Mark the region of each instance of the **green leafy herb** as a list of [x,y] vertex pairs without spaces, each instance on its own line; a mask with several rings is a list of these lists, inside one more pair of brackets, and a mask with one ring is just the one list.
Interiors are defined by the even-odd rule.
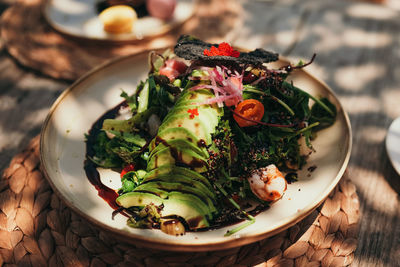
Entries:
[[295,90],[304,94],[305,94],[312,99],[322,108],[327,112],[333,117],[335,117],[336,114],[335,111],[330,108],[325,102],[320,100],[308,93],[298,88],[287,82],[284,82],[283,85],[284,88]]
[[122,90],[121,94],[120,96],[124,98],[130,108],[132,112],[136,112],[137,108],[137,102],[136,95],[129,96],[126,92]]
[[148,118],[153,114],[158,114],[159,108],[155,107],[151,107],[143,112],[133,115],[133,117],[127,120],[108,119],[104,120],[102,129],[106,131],[115,131],[128,133],[137,132],[139,128],[142,128],[142,125],[146,123]]
[[158,225],[161,221],[161,214],[162,206],[160,207],[153,204],[149,204],[144,207],[138,212],[136,212],[136,216],[129,218],[127,223],[129,227],[140,228],[152,228],[156,225]]
[[105,132],[103,131],[97,135],[95,145],[94,143],[93,149],[95,152],[94,156],[90,158],[96,165],[106,168],[120,167],[127,164],[134,163],[141,154],[142,147],[146,144],[146,140],[138,134],[134,134],[114,131],[109,132],[115,135],[112,139],[108,138]]
[[146,139],[137,133],[121,132],[109,130],[108,132],[114,135],[120,139],[124,140],[126,143],[130,143],[139,147],[143,147],[146,143]]
[[94,152],[93,156],[88,158],[92,161],[97,165],[105,168],[109,168],[120,167],[122,163],[122,162],[121,158],[117,155],[113,153],[110,153],[110,150],[108,149],[110,140],[107,136],[105,132],[100,132],[97,136],[94,144],[92,148]]
[[140,170],[136,171],[131,171],[127,173],[123,176],[121,180],[122,182],[122,186],[120,190],[121,193],[125,193],[133,191],[138,185],[140,185],[143,180],[146,173],[148,173],[143,170]]
[[294,111],[283,101],[281,100],[277,97],[264,92],[259,90],[255,87],[250,85],[245,85],[244,87],[244,91],[258,94],[269,97],[278,103],[288,111],[291,116],[295,115]]
[[149,84],[149,80],[147,80],[144,84],[143,89],[139,92],[138,97],[138,110],[137,108],[138,113],[141,113],[147,110],[149,102],[149,94],[150,88],[149,90],[150,85]]
[[319,124],[315,129],[315,130],[319,130],[330,126],[335,122],[336,114],[337,113],[335,105],[332,104],[328,99],[324,98],[323,98],[319,101],[322,103],[332,111],[332,113],[327,111],[325,107],[324,109],[320,104],[316,103],[312,106],[311,111],[310,123],[314,123],[318,122]]
[[237,209],[249,220],[248,222],[237,227],[233,229],[228,231],[224,236],[229,236],[236,233],[237,232],[254,223],[255,222],[255,218],[251,215],[249,214],[245,211],[233,200],[219,183],[215,183],[216,186],[221,192],[229,201],[233,206]]

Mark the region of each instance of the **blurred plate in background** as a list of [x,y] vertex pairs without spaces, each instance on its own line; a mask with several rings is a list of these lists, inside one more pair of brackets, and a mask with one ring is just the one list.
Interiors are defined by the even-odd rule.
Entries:
[[113,41],[118,42],[131,41],[135,41],[158,36],[164,34],[181,25],[190,18],[194,14],[195,4],[195,0],[177,0],[176,7],[172,18],[168,21],[164,21],[154,17],[148,16],[141,17],[135,22],[131,33],[117,34],[109,34],[103,30],[103,25],[98,16],[98,12],[96,6],[98,1],[94,0],[47,0],[44,6],[43,13],[48,22],[54,29],[63,34],[73,37],[83,39],[89,39],[99,41]]

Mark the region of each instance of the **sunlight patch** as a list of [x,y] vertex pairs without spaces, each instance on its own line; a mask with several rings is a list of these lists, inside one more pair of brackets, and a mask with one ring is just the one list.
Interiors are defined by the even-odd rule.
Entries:
[[380,20],[396,18],[398,17],[398,13],[396,11],[383,6],[367,4],[356,4],[351,6],[350,6],[346,13],[349,15],[358,18],[373,19]]
[[380,110],[380,101],[373,97],[367,96],[362,96],[356,95],[358,96],[352,96],[340,97],[340,99],[346,111],[350,114],[355,114],[379,112]]
[[352,47],[368,47],[372,48],[383,47],[390,45],[393,40],[392,38],[389,34],[385,33],[375,32],[368,32],[358,29],[350,29],[345,31],[343,36],[344,44],[345,45]]
[[379,144],[383,142],[385,138],[387,131],[386,129],[380,127],[374,126],[364,126],[366,127],[362,127],[360,132],[359,134],[361,137],[363,139],[369,143],[375,144]]
[[366,87],[373,81],[377,79],[382,77],[386,72],[385,66],[370,63],[365,65],[357,66],[352,66],[342,67],[335,72],[334,78],[335,82],[345,90],[356,92],[363,90]]
[[383,105],[382,105],[384,109],[386,114],[390,117],[394,119],[400,116],[400,104],[399,106],[400,100],[400,88],[394,88],[389,90],[385,90],[382,96],[383,101]]
[[321,52],[328,52],[340,48],[343,43],[342,39],[340,35],[340,34],[333,32],[332,29],[319,25],[314,27],[313,26],[312,32],[317,35],[318,35],[319,41],[315,43],[315,50]]

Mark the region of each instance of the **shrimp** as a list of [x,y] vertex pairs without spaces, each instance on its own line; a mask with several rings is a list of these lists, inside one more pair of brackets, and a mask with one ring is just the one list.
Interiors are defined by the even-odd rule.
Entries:
[[259,198],[265,201],[276,201],[282,197],[287,188],[287,182],[282,174],[274,164],[271,164],[266,167],[257,169],[253,171],[249,177],[247,178],[250,184],[250,187],[253,193]]

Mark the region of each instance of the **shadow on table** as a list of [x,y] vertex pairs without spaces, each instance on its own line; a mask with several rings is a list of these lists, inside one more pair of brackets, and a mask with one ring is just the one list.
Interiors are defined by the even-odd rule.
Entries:
[[[400,199],[400,176],[396,171],[392,165],[388,156],[387,153],[383,153],[382,158],[384,168],[382,171],[385,178],[392,188],[393,189],[397,192],[399,201]],[[381,145],[384,146],[384,144]]]

